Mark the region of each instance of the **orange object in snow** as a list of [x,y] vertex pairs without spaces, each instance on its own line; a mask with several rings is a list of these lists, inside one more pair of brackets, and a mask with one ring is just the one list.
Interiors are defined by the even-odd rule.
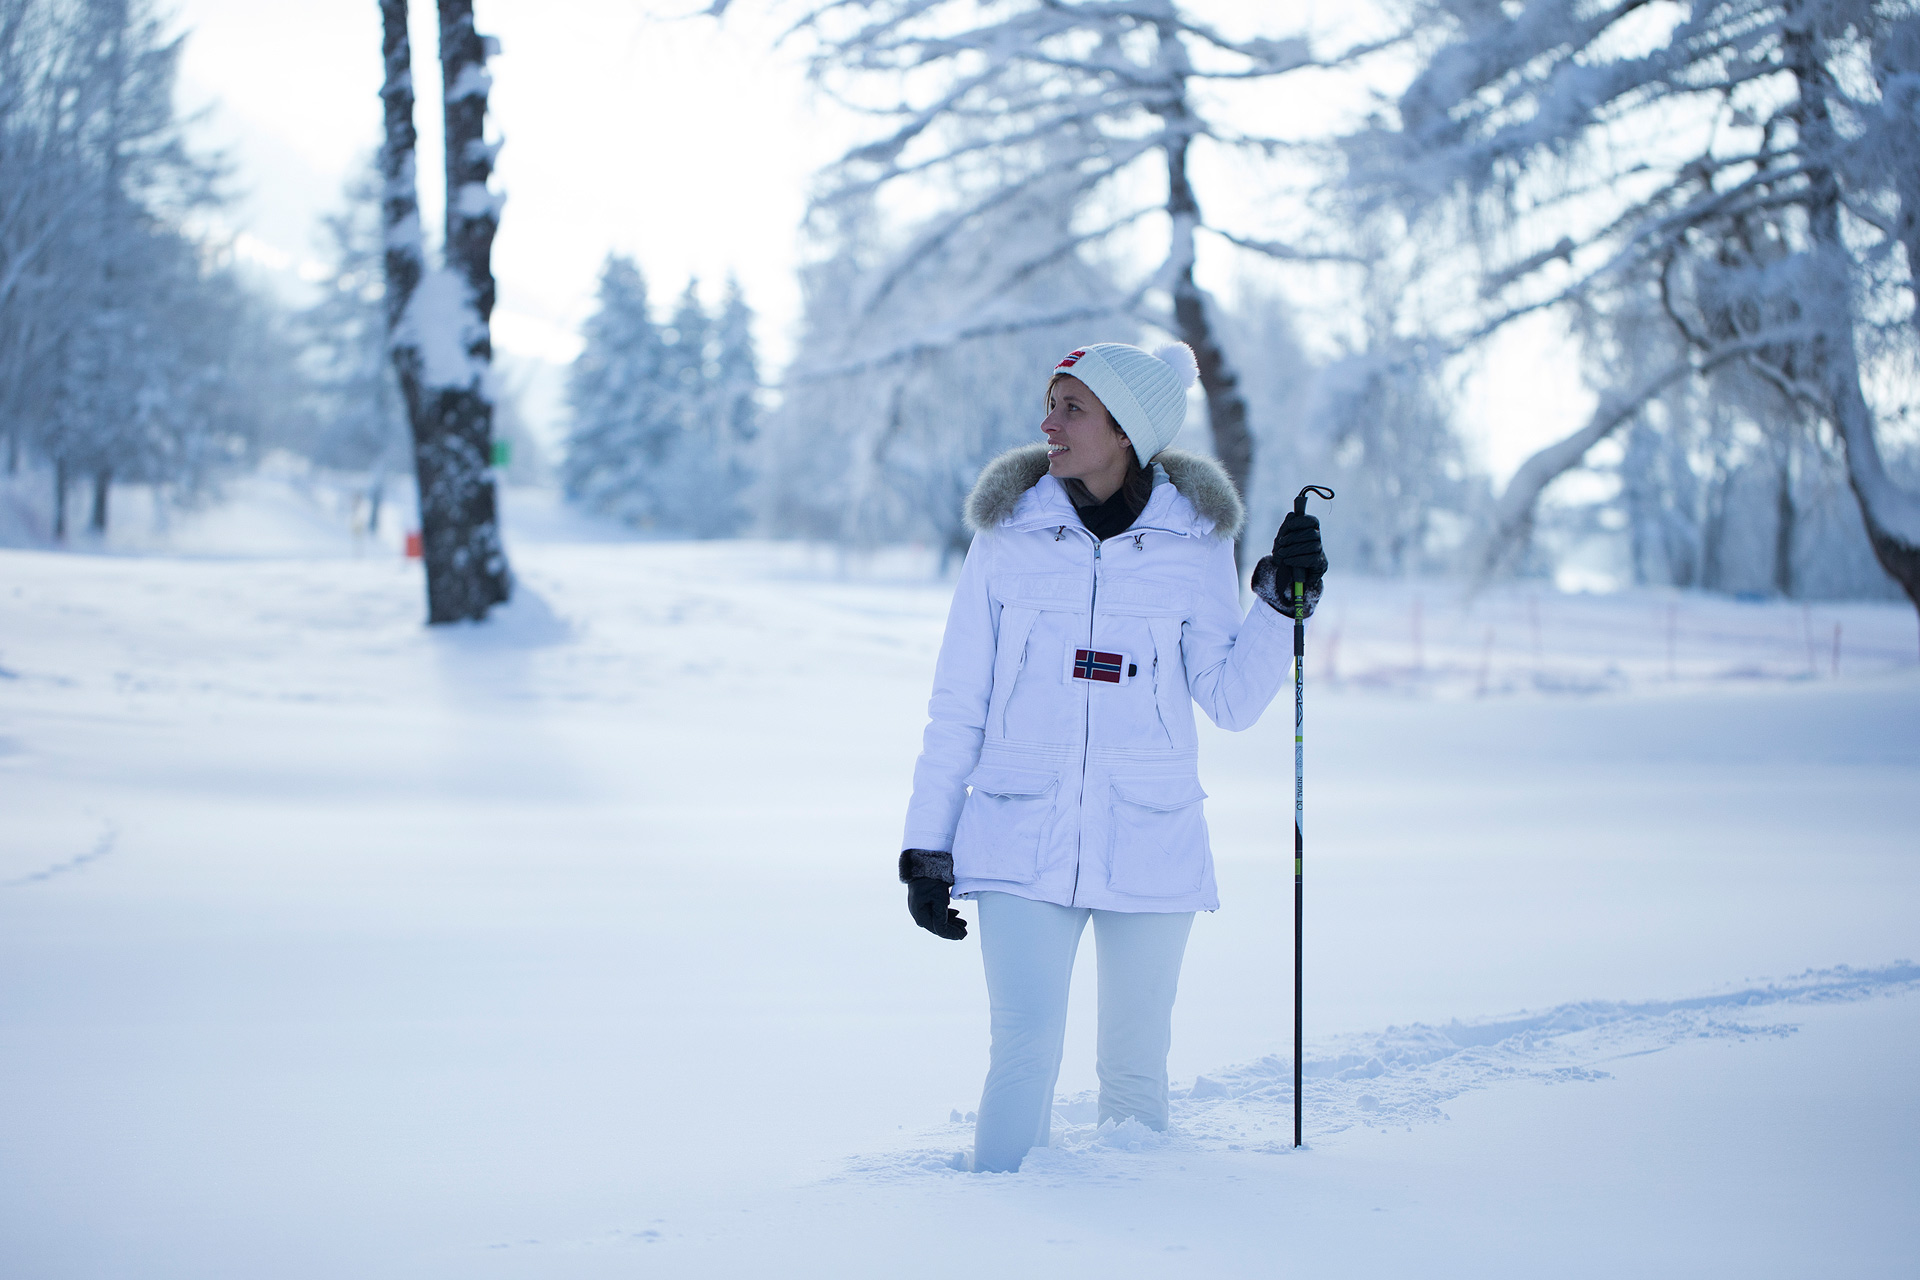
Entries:
[[423,559],[423,537],[421,532],[417,530],[410,530],[405,534],[404,556],[409,559]]

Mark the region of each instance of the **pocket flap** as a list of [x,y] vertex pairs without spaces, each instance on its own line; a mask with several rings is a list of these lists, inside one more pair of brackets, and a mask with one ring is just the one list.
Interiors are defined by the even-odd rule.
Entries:
[[1192,615],[1191,594],[1187,589],[1171,583],[1150,580],[1146,581],[1122,581],[1102,584],[1098,602],[1102,612],[1180,620]]
[[1145,808],[1161,811],[1172,811],[1198,803],[1206,798],[1206,794],[1194,778],[1113,778],[1111,784],[1114,794],[1120,799]]
[[1049,773],[1007,768],[1003,766],[979,766],[965,781],[975,791],[1002,797],[1037,797],[1051,793],[1057,785],[1057,776]]

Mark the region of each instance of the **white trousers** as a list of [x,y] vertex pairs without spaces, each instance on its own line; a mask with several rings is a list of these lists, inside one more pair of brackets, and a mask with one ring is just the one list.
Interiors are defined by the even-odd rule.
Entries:
[[1171,1036],[1171,1014],[1193,913],[1130,913],[1065,907],[997,892],[975,894],[991,1013],[991,1058],[975,1129],[975,1171],[1016,1171],[1029,1148],[1048,1145],[1054,1093],[1063,1053],[1069,984],[1079,941],[1089,916],[1094,922],[1098,967],[1097,1065],[1100,1120],[1134,1118],[1156,1130],[1165,1130],[1168,1114],[1167,1059]]

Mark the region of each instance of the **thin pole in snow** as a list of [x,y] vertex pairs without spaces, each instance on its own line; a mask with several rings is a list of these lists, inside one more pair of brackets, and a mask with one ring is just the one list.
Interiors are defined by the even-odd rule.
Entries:
[[[1293,1115],[1295,1149],[1302,1145],[1302,1094],[1303,1020],[1302,1015],[1303,833],[1304,691],[1306,592],[1303,572],[1296,567],[1293,588],[1294,616],[1293,639],[1295,686],[1295,722],[1294,935]],[[1309,484],[1299,492],[1293,506],[1293,513],[1304,516],[1308,495],[1318,495],[1330,501],[1335,495],[1331,489]]]

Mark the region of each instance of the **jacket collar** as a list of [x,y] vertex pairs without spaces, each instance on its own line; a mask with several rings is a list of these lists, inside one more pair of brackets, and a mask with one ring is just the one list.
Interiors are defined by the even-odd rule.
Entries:
[[[1155,485],[1147,504],[1128,532],[1150,529],[1186,536],[1236,537],[1244,520],[1244,509],[1232,482],[1215,460],[1178,450],[1164,450],[1154,461]],[[1023,530],[1060,526],[1081,527],[1081,522],[1062,484],[1046,472],[1046,445],[1036,443],[1007,451],[984,468],[965,506],[966,523],[977,531],[995,527]]]

